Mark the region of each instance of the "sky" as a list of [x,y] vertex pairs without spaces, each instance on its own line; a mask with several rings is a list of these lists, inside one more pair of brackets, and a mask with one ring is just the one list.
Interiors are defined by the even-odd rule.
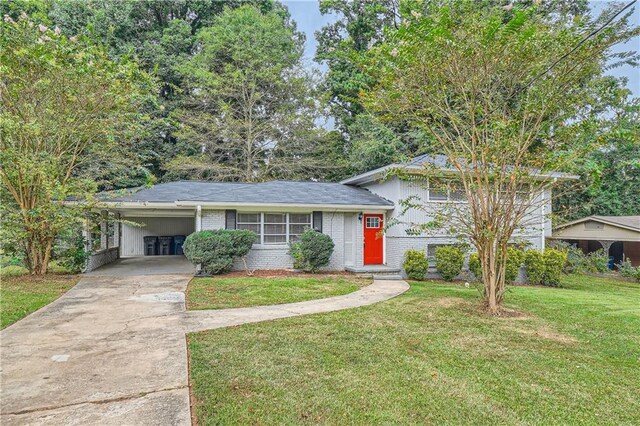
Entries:
[[[337,17],[330,15],[322,15],[319,10],[318,1],[310,0],[284,0],[283,2],[288,8],[293,18],[297,23],[298,29],[306,34],[305,55],[305,60],[308,66],[317,68],[324,71],[327,67],[321,67],[313,61],[317,44],[314,33],[326,24],[334,21]],[[611,74],[619,77],[623,76],[628,78],[628,87],[633,91],[634,95],[640,97],[640,69],[626,66],[608,71]],[[637,37],[624,45],[619,46],[617,50],[624,51],[631,50],[640,51],[640,37]],[[590,1],[591,6],[593,13],[598,13],[614,2],[599,0],[601,1]],[[637,25],[640,25],[640,2],[638,4],[632,18]],[[630,0],[625,0],[626,5]]]

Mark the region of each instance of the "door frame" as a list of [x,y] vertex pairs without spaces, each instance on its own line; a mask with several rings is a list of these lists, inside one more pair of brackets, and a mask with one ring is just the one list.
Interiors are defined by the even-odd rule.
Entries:
[[[365,242],[366,216],[371,215],[382,216],[383,229],[386,222],[386,216],[385,212],[375,211],[370,211],[368,212],[363,212],[362,215],[361,227],[362,233],[362,265],[365,266],[369,265],[365,263]],[[387,261],[387,239],[386,232],[383,232],[382,239],[382,261],[379,265],[386,265]],[[368,264],[371,265],[377,265],[379,264]]]

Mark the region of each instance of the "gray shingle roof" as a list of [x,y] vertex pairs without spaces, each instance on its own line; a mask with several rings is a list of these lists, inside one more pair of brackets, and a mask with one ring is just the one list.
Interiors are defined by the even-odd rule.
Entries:
[[228,203],[269,204],[315,204],[352,205],[393,206],[391,202],[364,189],[338,183],[275,181],[255,183],[241,183],[180,181],[159,184],[149,188],[134,190],[127,194],[114,194],[102,197],[103,201],[116,202],[163,202],[194,201]]

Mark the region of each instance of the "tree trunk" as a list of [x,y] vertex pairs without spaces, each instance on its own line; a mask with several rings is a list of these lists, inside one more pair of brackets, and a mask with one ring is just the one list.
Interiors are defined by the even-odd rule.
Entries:
[[48,264],[50,259],[52,246],[53,246],[53,238],[44,236],[46,237],[29,239],[26,243],[26,253],[27,257],[25,262],[32,275],[42,275],[46,273],[48,268]]

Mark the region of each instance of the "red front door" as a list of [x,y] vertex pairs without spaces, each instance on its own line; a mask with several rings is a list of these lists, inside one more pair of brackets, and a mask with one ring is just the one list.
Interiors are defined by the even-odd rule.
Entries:
[[383,228],[383,215],[379,214],[364,214],[364,264],[383,264],[383,237],[381,232]]

